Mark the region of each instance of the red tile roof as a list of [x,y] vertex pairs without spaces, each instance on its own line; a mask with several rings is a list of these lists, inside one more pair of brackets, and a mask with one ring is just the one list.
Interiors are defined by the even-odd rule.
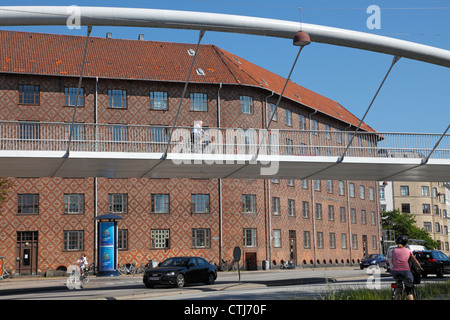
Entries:
[[[84,73],[85,77],[185,82],[192,59],[187,50],[195,50],[195,45],[190,44],[91,37],[88,49]],[[79,76],[81,64],[86,37],[35,33],[8,31],[0,31],[0,73],[15,73],[66,76]],[[201,68],[205,75],[198,75],[196,71],[192,73],[190,81],[201,83],[216,83],[255,86],[280,94],[285,83],[284,78],[213,45],[200,45],[194,68]],[[307,89],[290,81],[283,96],[344,122],[357,126],[360,120],[335,101]],[[366,124],[362,124],[361,129],[376,132]]]

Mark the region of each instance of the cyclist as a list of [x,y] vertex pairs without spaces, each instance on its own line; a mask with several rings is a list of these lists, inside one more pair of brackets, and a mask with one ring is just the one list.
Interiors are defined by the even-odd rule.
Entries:
[[83,253],[82,253],[80,258],[78,259],[77,264],[79,265],[80,269],[81,276],[84,276],[84,273],[88,265],[87,259],[85,254]]
[[420,264],[414,256],[411,250],[406,247],[408,240],[404,235],[401,235],[396,238],[396,243],[398,247],[392,251],[392,263],[391,274],[395,280],[402,280],[404,283],[408,301],[414,299],[412,292],[414,285],[414,281],[412,273],[410,269],[409,263],[409,259],[412,259],[413,263],[415,263],[420,271],[423,270]]

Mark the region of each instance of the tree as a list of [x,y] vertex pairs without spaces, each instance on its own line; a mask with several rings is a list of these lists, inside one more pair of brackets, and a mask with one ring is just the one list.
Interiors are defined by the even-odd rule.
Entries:
[[396,210],[386,212],[382,212],[382,228],[386,230],[394,230],[396,235],[405,235],[409,239],[413,239],[424,240],[425,242],[424,246],[429,249],[433,249],[438,248],[439,245],[438,242],[433,240],[428,232],[416,226],[416,221],[414,217],[406,213],[404,213],[396,209]]

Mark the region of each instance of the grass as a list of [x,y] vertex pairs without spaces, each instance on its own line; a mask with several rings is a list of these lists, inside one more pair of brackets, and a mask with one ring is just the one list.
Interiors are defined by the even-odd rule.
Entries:
[[[363,288],[365,289],[354,289],[332,290],[328,290],[325,294],[321,296],[321,300],[391,300],[391,288],[378,290]],[[420,300],[450,300],[450,279],[445,282],[435,283],[423,283],[417,286],[416,287],[417,295]]]

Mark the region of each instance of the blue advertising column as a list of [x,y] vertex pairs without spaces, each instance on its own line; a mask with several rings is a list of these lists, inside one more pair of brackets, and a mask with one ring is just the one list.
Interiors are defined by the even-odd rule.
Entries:
[[98,272],[97,276],[119,276],[118,267],[118,225],[117,220],[123,218],[116,215],[108,214],[104,214],[95,218],[99,220],[98,231]]

